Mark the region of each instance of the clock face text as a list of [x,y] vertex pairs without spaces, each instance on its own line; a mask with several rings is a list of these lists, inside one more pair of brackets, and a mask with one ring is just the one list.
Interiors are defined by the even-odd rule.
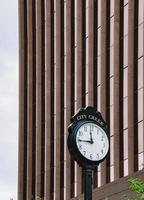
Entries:
[[80,127],[77,131],[76,136],[76,144],[81,154],[86,158],[92,161],[99,161],[103,159],[106,155],[108,151],[109,147],[109,144],[107,136],[103,129],[96,125],[97,124],[91,123],[86,123],[81,126]]

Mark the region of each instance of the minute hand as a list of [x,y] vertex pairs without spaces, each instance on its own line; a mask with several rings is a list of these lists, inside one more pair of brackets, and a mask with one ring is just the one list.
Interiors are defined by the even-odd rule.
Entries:
[[90,140],[93,145],[94,142],[92,137],[92,133],[90,129]]
[[83,142],[87,142],[91,144],[94,142],[90,140],[83,140],[79,139],[78,141]]

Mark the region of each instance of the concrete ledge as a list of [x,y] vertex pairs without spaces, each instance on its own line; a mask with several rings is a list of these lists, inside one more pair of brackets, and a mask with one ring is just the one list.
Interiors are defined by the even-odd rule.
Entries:
[[[124,195],[130,196],[134,196],[134,193],[130,191],[129,190],[129,184],[127,183],[127,179],[130,177],[136,177],[140,179],[144,180],[144,170],[142,170],[135,173],[125,177],[119,179],[115,181],[104,185],[104,186],[94,189],[93,194],[93,200],[124,200]],[[83,200],[83,195],[82,195],[75,198],[71,199],[73,200]]]

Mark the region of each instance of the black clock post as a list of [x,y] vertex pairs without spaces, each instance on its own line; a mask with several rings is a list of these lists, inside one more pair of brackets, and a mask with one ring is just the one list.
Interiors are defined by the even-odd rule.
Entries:
[[88,167],[89,168],[83,168],[84,182],[84,200],[92,200],[92,169]]
[[77,112],[72,118],[72,122],[68,128],[69,135],[68,136],[67,142],[69,151],[73,158],[79,165],[83,169],[84,183],[84,200],[92,200],[92,173],[95,168],[105,159],[108,153],[109,149],[109,143],[107,135],[107,127],[106,123],[102,117],[100,112],[96,111],[97,110],[93,107],[87,106],[89,107],[82,108],[79,110]]

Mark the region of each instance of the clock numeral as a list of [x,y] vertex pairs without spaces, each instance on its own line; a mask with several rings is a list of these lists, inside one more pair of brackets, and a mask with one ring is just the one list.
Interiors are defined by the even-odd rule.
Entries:
[[105,143],[103,143],[103,147],[105,147]]
[[82,145],[79,145],[79,149],[81,150],[82,149]]
[[83,136],[83,132],[81,131],[79,131],[79,136]]
[[92,124],[90,128],[92,132],[93,130],[94,132],[94,126]]
[[102,136],[101,139],[101,141],[104,141],[104,136]]
[[83,151],[83,154],[86,155],[86,151]]
[[90,155],[90,159],[93,159],[93,155],[91,153]]
[[97,158],[99,158],[99,153],[97,153]]
[[88,127],[84,126],[84,131],[87,132],[87,128]]
[[99,130],[97,130],[97,135],[99,135]]
[[101,152],[103,155],[104,152],[102,148]]

